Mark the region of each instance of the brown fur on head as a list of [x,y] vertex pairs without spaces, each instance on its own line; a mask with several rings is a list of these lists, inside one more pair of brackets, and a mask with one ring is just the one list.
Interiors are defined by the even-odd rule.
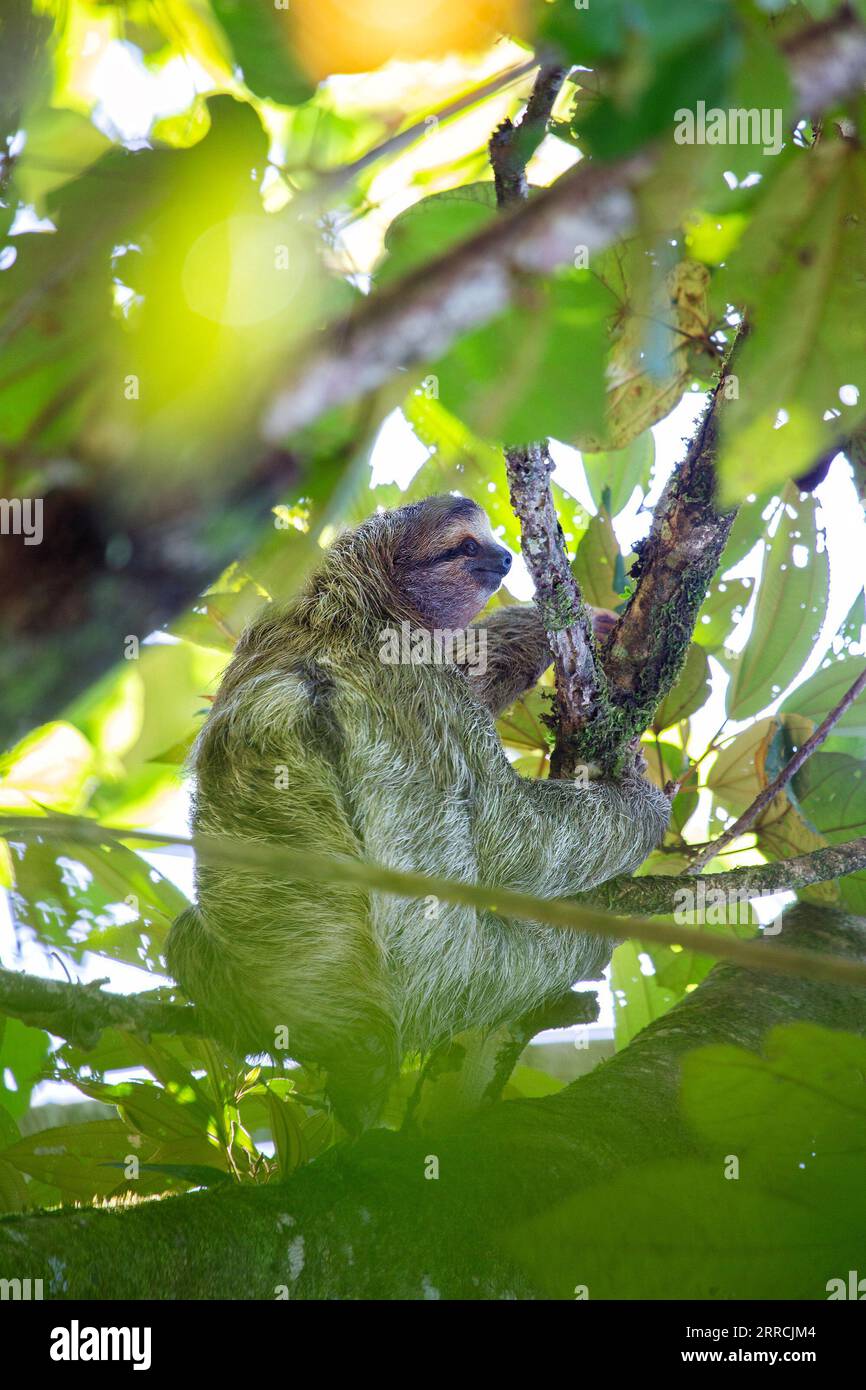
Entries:
[[476,503],[465,497],[436,496],[401,509],[393,515],[400,520],[393,575],[394,586],[408,598],[417,615],[429,626],[454,629],[464,627],[480,612],[510,569],[512,558],[509,551],[495,541],[486,512]]

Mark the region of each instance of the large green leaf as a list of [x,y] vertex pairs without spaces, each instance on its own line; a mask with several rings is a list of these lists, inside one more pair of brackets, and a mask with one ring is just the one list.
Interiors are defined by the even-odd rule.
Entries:
[[647,490],[655,458],[654,440],[651,432],[645,431],[619,450],[595,453],[584,453],[582,459],[585,474],[590,491],[597,508],[604,508],[614,517],[627,506],[636,487]]
[[572,0],[550,0],[544,8],[541,32],[558,45],[575,64],[589,65],[598,60],[611,60],[633,51],[633,45],[639,42],[641,50],[654,59],[717,33],[721,25],[734,18],[728,0],[707,0],[706,4],[696,5],[689,0],[608,0],[602,5],[575,6]]
[[677,1000],[676,993],[659,983],[653,972],[645,973],[641,963],[642,947],[637,943],[629,941],[618,945],[613,955],[611,967],[611,987],[613,995],[616,1043],[618,1050],[628,1045],[635,1036],[652,1021],[668,1011]]
[[722,441],[719,466],[724,498],[731,500],[804,472],[866,416],[866,355],[863,351],[861,326],[866,314],[866,162],[859,148],[838,140],[799,154],[773,183],[723,276],[720,294],[749,313],[750,333],[737,357],[736,372],[742,385],[739,398],[728,402],[722,417]]
[[[804,815],[820,832],[825,841],[834,844],[843,844],[856,837],[866,835],[866,763],[836,752],[818,752],[811,757],[794,780],[794,790]],[[839,883],[839,892],[844,903],[854,912],[866,913],[866,872],[844,876]]]
[[569,441],[579,430],[601,432],[605,410],[605,363],[609,323],[617,304],[611,291],[587,270],[574,270],[524,284],[512,308],[492,322],[463,336],[430,370],[443,404],[480,434],[512,445],[550,437]]
[[584,1285],[591,1299],[826,1299],[829,1281],[858,1266],[866,1214],[862,1175],[866,1138],[863,1077],[866,1045],[861,1038],[802,1024],[777,1029],[767,1037],[764,1056],[730,1046],[714,1046],[690,1052],[683,1061],[683,1106],[699,1156],[687,1160],[646,1162],[643,1157],[609,1181],[596,1183],[571,1200],[500,1237],[550,1296],[569,1299]]
[[829,568],[826,550],[819,551],[815,501],[811,497],[800,501],[792,484],[783,495],[784,508],[774,537],[765,556],[750,638],[744,650],[732,664],[732,676],[726,697],[729,716],[739,720],[752,716],[768,705],[792,681],[809,657],[823,624],[829,592]]
[[[834,1159],[854,1160],[858,1153],[866,1157],[866,1088],[862,1082],[866,1065],[866,1039],[800,1022],[775,1027],[765,1038],[761,1055],[730,1045],[709,1046],[688,1054],[683,1063],[683,1109],[702,1136],[718,1147],[765,1162],[778,1172],[786,1168],[789,1177],[797,1177],[796,1159],[809,1158],[824,1166]],[[796,1160],[789,1168],[782,1160]]]
[[579,584],[585,601],[593,606],[610,609],[616,608],[623,600],[627,562],[622,555],[613,528],[610,516],[605,510],[592,518],[579,546],[572,565],[573,573]]
[[710,674],[707,656],[703,648],[695,643],[690,643],[684,667],[676,684],[665,698],[656,712],[652,727],[659,732],[688,717],[703,706],[710,694]]
[[[839,702],[866,668],[866,658],[847,656],[839,659],[830,659],[811,677],[788,696],[782,707],[784,712],[805,716],[818,725]],[[862,693],[834,726],[834,737],[866,738],[866,693]]]
[[607,386],[604,427],[599,431],[588,421],[582,421],[573,441],[585,452],[621,450],[671,412],[695,377],[695,358],[710,331],[709,274],[705,266],[688,258],[673,260],[673,254],[660,256],[641,240],[593,257],[592,270],[616,300],[617,310],[612,322],[606,371]]
[[768,753],[779,728],[778,720],[767,718],[754,723],[724,747],[715,759],[707,777],[707,783],[720,807],[732,816],[739,816],[754,800],[768,783],[766,766]]
[[496,217],[496,198],[494,185],[492,181],[473,183],[431,195],[412,205],[392,222],[385,239],[385,258],[375,273],[378,285],[388,284],[447,251],[458,242],[471,236]]
[[714,581],[707,598],[701,608],[694,632],[694,641],[710,653],[715,652],[724,647],[746,609],[750,600],[753,583],[752,579],[736,579],[725,581]]
[[270,3],[250,3],[246,0],[212,0],[214,12],[225,30],[248,88],[258,96],[286,105],[295,105],[308,99],[314,91],[314,87],[294,59],[291,48],[290,18],[286,7],[277,7]]

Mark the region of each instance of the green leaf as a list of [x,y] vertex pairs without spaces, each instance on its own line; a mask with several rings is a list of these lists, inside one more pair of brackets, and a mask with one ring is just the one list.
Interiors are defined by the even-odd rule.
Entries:
[[[849,656],[830,661],[788,696],[781,707],[784,712],[805,716],[818,725],[839,702],[866,668],[866,658]],[[866,738],[866,693],[862,693],[834,726],[834,737]]]
[[[0,1071],[0,1102],[5,1110],[13,1119],[21,1117],[29,1108],[32,1090],[37,1083],[45,1078],[49,1067],[49,1053],[50,1041],[48,1035],[40,1029],[27,1026],[15,1018],[5,1018],[0,1035],[2,1046],[2,1067]],[[14,1079],[14,1088],[7,1086],[3,1073],[8,1068]]]
[[60,1189],[67,1200],[89,1201],[98,1196],[108,1196],[125,1182],[108,1164],[112,1160],[121,1164],[129,1154],[137,1157],[150,1150],[142,1149],[141,1138],[119,1119],[108,1119],[54,1127],[27,1136],[3,1151],[3,1159],[20,1171]]
[[[154,1173],[164,1175],[191,1186],[210,1188],[220,1187],[233,1182],[232,1175],[225,1170],[216,1168],[210,1165],[161,1162],[159,1163],[139,1163],[139,1171],[143,1173]],[[107,1163],[105,1167],[123,1167],[123,1164]]]
[[463,336],[430,370],[443,404],[480,434],[513,445],[550,437],[569,440],[580,430],[601,431],[605,407],[604,363],[608,339],[608,322],[616,306],[612,292],[587,270],[574,270],[524,284],[513,307],[494,321]]
[[695,5],[688,0],[608,0],[603,4],[576,8],[572,0],[550,0],[542,12],[541,34],[558,45],[564,54],[577,64],[589,65],[596,61],[613,59],[621,56],[637,45],[654,59],[664,54],[676,52],[696,40],[717,32],[723,23],[731,22],[732,16],[728,0],[708,0],[705,4]]
[[728,716],[740,720],[752,716],[769,704],[791,682],[808,659],[823,624],[829,594],[829,568],[826,550],[818,551],[815,499],[800,500],[792,484],[783,493],[784,508],[777,530],[765,556],[750,639],[744,650],[732,664],[732,677],[727,693]]
[[731,1046],[711,1046],[688,1053],[683,1060],[683,1108],[704,1158],[648,1162],[639,1152],[628,1169],[502,1236],[505,1245],[550,1297],[573,1298],[579,1286],[588,1286],[590,1299],[826,1299],[829,1280],[858,1267],[866,1212],[862,1175],[866,1146],[866,1042],[861,1038],[800,1024],[775,1029],[766,1037],[764,1056]]
[[543,716],[550,714],[550,703],[541,690],[537,688],[525,695],[497,720],[497,729],[504,744],[511,748],[534,754],[532,764],[537,770],[539,758],[544,759],[549,752],[552,735],[543,722]]
[[45,212],[45,199],[49,193],[76,177],[104,154],[109,146],[108,138],[87,118],[75,111],[41,106],[24,115],[23,123],[26,134],[26,144],[14,167],[14,188],[22,202],[34,205],[42,216]]
[[748,605],[753,585],[753,579],[738,579],[714,582],[699,613],[693,637],[696,642],[710,654],[723,648]]
[[565,1083],[559,1078],[550,1075],[534,1067],[519,1064],[510,1075],[504,1094],[504,1098],[538,1098],[554,1094],[563,1089]]
[[96,770],[94,750],[89,742],[70,722],[55,721],[36,729],[0,758],[0,807],[11,812],[25,812],[41,808],[63,813],[71,813],[82,810]]
[[611,988],[613,993],[616,1043],[618,1051],[629,1044],[639,1032],[655,1019],[667,1012],[676,1001],[676,995],[659,983],[654,974],[644,974],[639,956],[646,953],[638,943],[627,941],[619,944],[613,954],[611,969]]
[[664,699],[653,720],[653,729],[659,732],[688,717],[703,706],[710,694],[710,674],[707,656],[701,646],[691,642],[684,667],[676,684]]
[[276,8],[270,3],[246,3],[242,0],[213,0],[213,10],[228,36],[247,86],[256,96],[270,99],[281,104],[294,106],[307,100],[315,89],[296,62],[291,50],[290,18],[286,10]]
[[443,254],[459,242],[470,237],[495,218],[497,205],[493,180],[469,184],[436,193],[412,205],[391,222],[385,240],[385,258],[374,274],[379,286],[392,283],[411,271]]
[[199,1091],[190,1084],[167,1088],[159,1087],[150,1082],[127,1081],[110,1084],[81,1080],[78,1084],[85,1094],[105,1103],[116,1105],[125,1123],[156,1142],[191,1141],[194,1149],[199,1150],[203,1161],[212,1160],[214,1150],[207,1137],[214,1118],[212,1107],[207,1104]]
[[[866,1088],[862,1082],[866,1068],[866,1039],[804,1023],[791,1023],[774,1028],[765,1037],[761,1055],[730,1045],[707,1046],[691,1053],[683,1060],[683,1111],[708,1142],[766,1162],[777,1172],[786,1168],[785,1159],[817,1161],[819,1167],[836,1158],[866,1157]],[[796,1177],[796,1166],[788,1173]]]
[[649,431],[645,431],[619,450],[583,454],[582,461],[589,489],[597,508],[601,509],[605,492],[609,493],[605,508],[613,518],[629,504],[636,486],[647,492],[655,458],[654,438]]
[[602,510],[592,519],[578,547],[572,569],[585,601],[594,606],[613,610],[622,602],[623,594],[618,572],[622,567],[622,557],[609,514]]
[[[820,832],[826,843],[841,844],[866,833],[866,763],[839,753],[821,751],[811,757],[794,780],[794,789],[803,813]],[[844,904],[853,911],[860,913],[866,912],[866,872],[843,876],[839,883],[839,891]]]
[[[138,855],[117,843],[101,847],[28,838],[24,841],[11,840],[16,883],[10,901],[16,924],[30,928],[43,943],[61,947],[79,957],[86,951],[97,952],[153,972],[161,969],[160,955],[171,922],[188,905],[183,893]],[[119,909],[130,920],[116,922]]]
[[737,357],[737,377],[749,386],[727,404],[721,423],[720,473],[723,503],[802,473],[856,427],[866,415],[866,357],[862,350],[860,325],[866,317],[866,169],[861,151],[839,140],[799,154],[771,185],[721,280],[719,292],[732,303],[749,311],[750,332]]
[[717,803],[731,815],[738,816],[750,805],[769,781],[766,769],[767,756],[771,745],[778,732],[779,724],[776,719],[768,718],[758,721],[742,732],[719,753],[707,775],[707,783]]
[[304,1115],[303,1109],[289,1098],[281,1099],[269,1088],[266,1095],[270,1125],[281,1175],[286,1177],[305,1161],[305,1157],[302,1126]]
[[605,420],[600,432],[589,419],[581,421],[573,442],[586,453],[622,449],[672,410],[695,377],[695,353],[700,352],[710,330],[709,273],[704,265],[688,258],[658,264],[659,259],[642,241],[593,257],[592,270],[617,303],[611,329],[606,374]]

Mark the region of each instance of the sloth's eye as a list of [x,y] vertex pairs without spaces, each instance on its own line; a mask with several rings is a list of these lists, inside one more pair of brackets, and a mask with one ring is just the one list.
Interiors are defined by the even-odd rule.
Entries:
[[461,549],[463,554],[467,556],[474,556],[478,554],[480,549],[478,543],[470,538],[463,542]]

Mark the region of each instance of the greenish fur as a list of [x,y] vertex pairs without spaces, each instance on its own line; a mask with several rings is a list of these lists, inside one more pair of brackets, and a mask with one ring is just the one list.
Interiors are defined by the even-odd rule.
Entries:
[[[385,664],[380,658],[383,628],[407,621],[413,630],[466,623],[482,608],[499,579],[481,578],[468,557],[438,561],[468,534],[489,554],[500,553],[483,512],[467,501],[444,497],[374,516],[337,540],[295,603],[267,610],[240,641],[194,753],[196,829],[370,859],[391,867],[563,898],[638,866],[663,834],[670,811],[665,796],[635,772],[585,785],[524,779],[513,770],[497,737],[494,717],[537,680],[550,661],[547,638],[534,608],[504,607],[488,618],[486,670],[445,665]],[[169,968],[220,1035],[244,1052],[273,1051],[276,1028],[286,1028],[290,1054],[325,1067],[334,1104],[349,1125],[372,1123],[405,1051],[426,1053],[466,1028],[489,1028],[522,1016],[582,978],[596,978],[611,955],[607,941],[450,904],[403,900],[338,884],[281,880],[250,872],[201,866],[197,878],[197,906],[178,919],[169,942]]]

